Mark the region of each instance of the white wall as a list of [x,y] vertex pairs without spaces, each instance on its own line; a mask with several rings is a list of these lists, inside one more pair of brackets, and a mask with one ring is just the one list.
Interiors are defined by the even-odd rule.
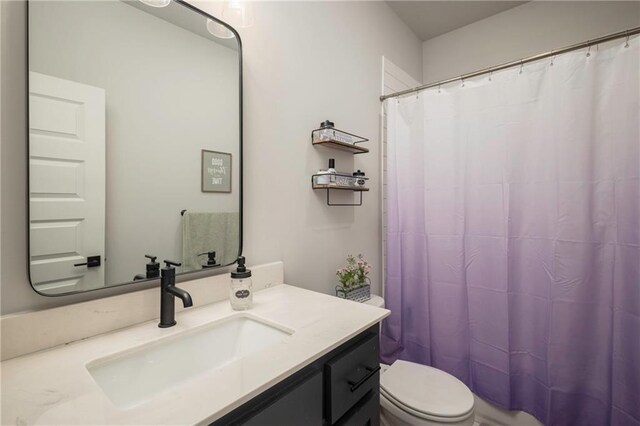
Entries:
[[[421,43],[384,2],[259,2],[254,5],[255,26],[240,31],[243,42],[245,106],[245,222],[244,251],[250,264],[281,260],[285,261],[285,282],[328,293],[333,291],[336,281],[335,272],[348,253],[362,252],[373,264],[372,279],[375,291],[379,291],[381,263],[380,248],[380,118],[381,56],[385,56],[419,80],[422,72]],[[2,274],[0,284],[3,314],[29,309],[40,309],[123,291],[118,289],[54,299],[38,296],[29,286],[26,276],[25,166],[26,162],[24,126],[24,3],[2,2],[2,38],[3,122],[12,122],[11,127],[2,133]],[[335,157],[338,167],[344,170],[363,169],[371,179],[372,190],[365,194],[363,207],[327,207],[324,192],[310,190],[310,175],[325,166],[329,157]],[[310,144],[310,131],[327,118],[336,122],[337,126],[369,138],[370,153],[357,156],[315,148]],[[199,8],[215,10],[214,4],[198,3]],[[4,102],[13,107],[5,114]],[[5,44],[5,36],[12,40]]]
[[[385,56],[419,80],[421,73],[421,43],[384,2],[279,2],[254,4],[255,26],[240,31],[244,47],[246,140],[245,165],[246,188],[245,201],[245,252],[250,262],[261,263],[282,259],[285,265],[285,282],[330,294],[337,283],[335,270],[343,264],[348,253],[362,253],[373,265],[372,280],[374,291],[378,292],[381,280],[380,181],[380,118],[381,56]],[[327,207],[325,192],[311,190],[310,175],[321,168],[326,168],[328,158],[335,158],[337,170],[352,171],[359,168],[365,171],[370,180],[371,191],[363,195],[363,207]],[[337,127],[371,139],[367,144],[370,154],[356,155],[311,146],[310,134],[325,118],[334,121]]]
[[533,1],[424,42],[423,47],[423,82],[428,83],[454,77],[470,72],[581,42],[594,38],[640,25],[640,1],[612,1],[608,2],[582,1]]
[[[106,224],[105,283],[109,285],[131,281],[136,274],[145,273],[146,253],[177,261],[182,260],[182,223],[180,210],[234,212],[239,211],[238,110],[238,52],[119,1],[58,1],[54,2],[34,1],[30,7],[31,42],[29,70],[105,89],[106,96]],[[201,149],[232,153],[232,193],[201,193]],[[235,261],[238,251],[237,238],[235,242],[216,246],[219,261],[225,264]]]

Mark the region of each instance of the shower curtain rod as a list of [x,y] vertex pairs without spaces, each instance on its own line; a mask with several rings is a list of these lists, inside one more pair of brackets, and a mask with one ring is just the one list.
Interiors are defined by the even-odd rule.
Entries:
[[461,75],[460,76],[427,84],[386,95],[380,96],[380,102],[387,99],[397,97],[450,83],[457,81],[461,81],[485,74],[517,66],[577,50],[617,39],[640,34],[640,27],[636,27],[627,30],[611,34],[584,42],[558,49],[513,61]]

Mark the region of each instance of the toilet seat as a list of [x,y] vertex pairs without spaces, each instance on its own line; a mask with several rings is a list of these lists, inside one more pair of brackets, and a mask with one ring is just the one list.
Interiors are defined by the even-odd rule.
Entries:
[[398,401],[391,398],[385,392],[381,390],[380,398],[382,406],[386,408],[385,402],[396,408],[400,412],[411,416],[422,420],[426,420],[440,424],[461,422],[469,418],[473,414],[473,410],[472,410],[464,415],[455,417],[443,417],[429,414],[414,410]]
[[405,361],[398,360],[381,376],[380,389],[381,395],[391,403],[404,412],[419,418],[444,423],[455,423],[466,419],[473,414],[474,401],[473,394],[463,383],[453,376],[443,371],[427,366]]

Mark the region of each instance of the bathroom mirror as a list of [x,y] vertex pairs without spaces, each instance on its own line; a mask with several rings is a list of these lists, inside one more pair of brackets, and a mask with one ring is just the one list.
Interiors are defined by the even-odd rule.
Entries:
[[242,96],[241,44],[237,32],[226,24],[179,0],[44,1],[28,1],[28,49],[29,275],[34,290],[43,295],[58,296],[154,279],[160,270],[146,255],[155,256],[158,264],[167,259],[183,263],[178,273],[202,272],[234,263],[242,248]]

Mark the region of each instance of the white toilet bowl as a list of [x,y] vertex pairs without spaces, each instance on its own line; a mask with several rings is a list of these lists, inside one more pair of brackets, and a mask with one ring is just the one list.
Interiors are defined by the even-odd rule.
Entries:
[[[432,426],[436,425],[457,426],[470,426],[474,424],[474,398],[472,393],[463,383],[453,376],[441,370],[435,368],[406,361],[399,360],[390,366],[382,365],[380,384],[381,426]],[[371,300],[366,303],[379,307],[384,307],[384,299],[378,296],[372,296]]]
[[458,426],[474,425],[474,398],[472,393],[460,380],[445,372],[435,368],[406,361],[398,360],[384,371],[381,376],[380,398],[381,408],[381,423],[390,426],[410,425],[415,426],[439,425]]

